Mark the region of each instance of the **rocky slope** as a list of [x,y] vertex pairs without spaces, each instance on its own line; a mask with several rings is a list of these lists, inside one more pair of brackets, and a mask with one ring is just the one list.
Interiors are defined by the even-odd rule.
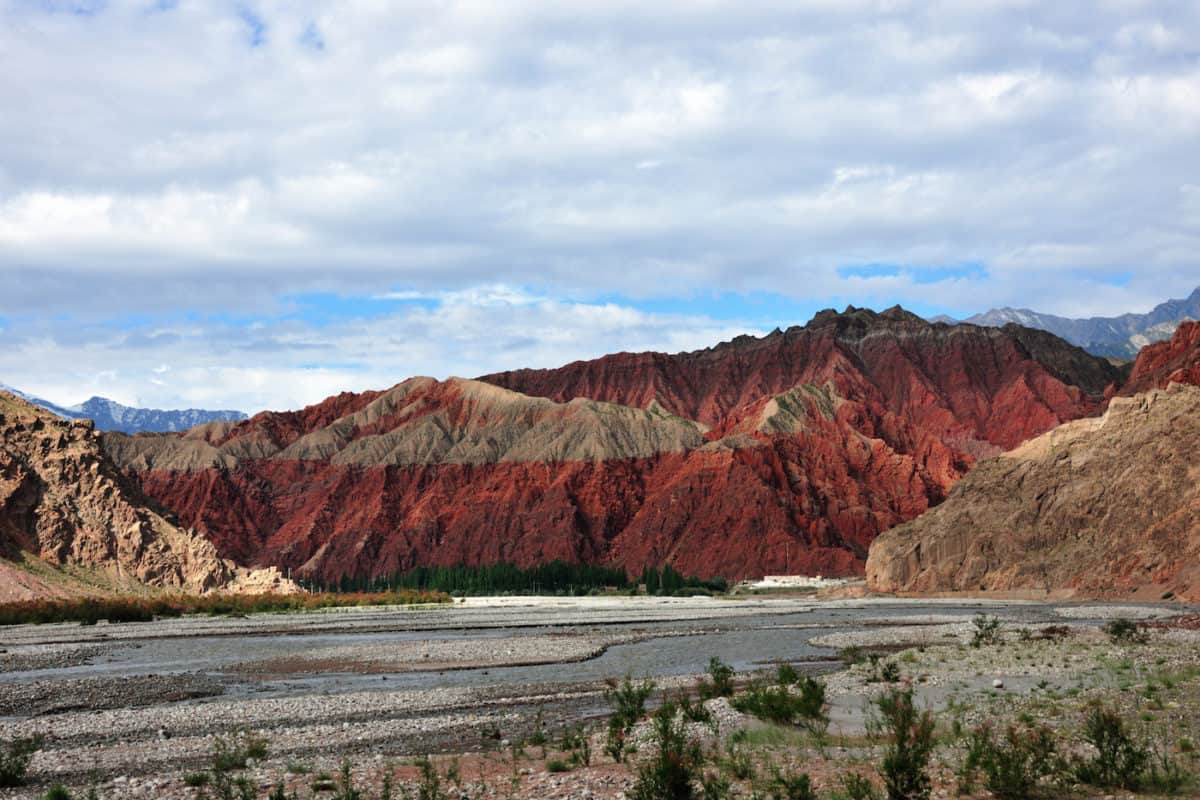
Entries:
[[182,435],[105,435],[105,447],[151,496],[217,544],[221,554],[246,563],[283,566],[326,579],[388,573],[420,565],[507,560],[526,565],[557,559],[621,564],[631,571],[666,562],[690,574],[735,577],[780,572],[859,573],[875,535],[936,505],[977,458],[997,453],[1066,421],[1096,413],[1120,373],[1108,363],[1036,331],[931,325],[897,308],[882,314],[853,309],[820,314],[807,326],[683,354],[619,354],[554,370],[508,372],[474,381],[413,379],[384,392],[339,396],[298,412],[261,414],[242,423],[205,425]]
[[1186,299],[1166,301],[1145,314],[1127,314],[1116,317],[1100,317],[1074,319],[1036,312],[1028,309],[997,308],[969,318],[965,321],[972,324],[1001,327],[1010,323],[1048,331],[1095,354],[1120,358],[1133,358],[1144,346],[1170,338],[1181,322],[1200,319],[1200,287]]
[[1100,597],[1175,598],[1200,602],[1200,425],[1200,388],[1177,383],[1133,397],[1114,399],[1105,416],[1068,423],[1001,456],[980,464],[954,488],[948,501],[911,523],[883,534],[872,546],[867,566],[868,587],[878,591],[909,592],[1048,590]]
[[201,536],[183,530],[146,507],[144,499],[110,461],[90,421],[64,421],[8,393],[0,392],[0,569],[5,576],[3,599],[61,593],[86,593],[111,588],[129,589],[145,586],[192,592],[251,589],[284,588],[276,570],[248,572],[219,557],[214,546]]
[[1155,388],[1166,388],[1171,382],[1195,385],[1200,385],[1200,323],[1183,323],[1170,340],[1148,346],[1138,356],[1129,379],[1120,392],[1123,396],[1130,396]]

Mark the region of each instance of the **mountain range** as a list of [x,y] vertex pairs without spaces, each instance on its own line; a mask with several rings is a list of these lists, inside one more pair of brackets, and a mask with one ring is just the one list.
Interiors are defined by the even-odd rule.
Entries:
[[[1098,317],[1074,319],[1023,309],[1004,308],[991,310],[968,318],[965,322],[977,325],[1000,327],[1007,324],[1015,324],[1048,331],[1094,354],[1121,359],[1133,359],[1145,345],[1171,338],[1180,322],[1200,320],[1200,288],[1197,288],[1187,299],[1166,301],[1145,314],[1126,314],[1115,317]],[[935,322],[958,323],[950,317],[940,316],[930,320]]]
[[6,391],[54,414],[63,419],[91,419],[99,430],[132,433],[144,431],[161,432],[182,431],[211,422],[231,422],[246,419],[247,415],[240,411],[226,410],[215,411],[198,409],[168,410],[129,407],[106,398],[95,396],[80,404],[72,406],[62,406],[0,383],[0,390]]
[[867,577],[872,589],[900,592],[1051,591],[1079,596],[1200,598],[1200,502],[1193,491],[1200,431],[1200,324],[1182,324],[1172,339],[1143,348],[1135,364],[1119,366],[1045,331],[1016,325],[932,324],[898,307],[881,312],[852,308],[818,313],[809,324],[683,353],[619,353],[554,369],[524,369],[467,379],[409,378],[386,390],[341,394],[300,410],[206,423],[182,432],[98,433],[89,422],[60,420],[13,395],[0,394],[0,568],[9,586],[31,594],[89,591],[86,586],[143,584],[196,591],[280,584],[281,570],[318,582],[384,577],[420,566],[511,562],[526,567],[554,560],[619,566],[631,574],[663,564],[698,577],[744,578],[778,573]]
[[939,504],[974,463],[1070,420],[1100,412],[1107,389],[1125,379],[1122,370],[1045,332],[1017,327],[935,326],[897,307],[882,313],[851,308],[820,313],[807,325],[682,354],[621,353],[552,370],[522,370],[468,379],[412,378],[382,392],[346,393],[296,412],[265,412],[240,423],[212,423],[181,434],[104,434],[106,451],[155,501],[214,542],[221,555],[247,565],[288,567],[297,575],[326,581],[391,574],[418,566],[509,561],[525,567],[551,560],[613,564],[635,573],[650,565],[670,564],[686,574],[735,578],[783,573],[861,575],[870,544],[878,534]]

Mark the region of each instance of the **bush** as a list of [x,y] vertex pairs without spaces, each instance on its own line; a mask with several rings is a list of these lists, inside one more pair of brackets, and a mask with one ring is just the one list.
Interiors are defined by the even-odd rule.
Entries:
[[30,737],[24,737],[5,742],[0,750],[0,787],[16,787],[24,785],[26,774],[34,756],[42,747],[45,739],[40,735]]
[[639,764],[637,779],[629,795],[632,800],[693,800],[696,796],[694,783],[703,766],[703,756],[699,745],[687,738],[681,724],[676,721],[676,709],[669,703],[657,709],[653,719],[653,730],[654,756]]
[[857,773],[847,773],[841,777],[841,789],[833,795],[834,800],[879,800],[879,793],[874,783],[869,779]]
[[622,683],[618,685],[615,681],[610,681],[609,688],[605,693],[606,698],[613,709],[613,719],[617,720],[624,731],[628,732],[645,714],[645,704],[655,687],[654,682],[647,680],[635,685],[630,675],[626,675]]
[[1136,791],[1142,783],[1142,777],[1150,762],[1149,748],[1133,739],[1120,715],[1114,711],[1101,707],[1091,709],[1085,720],[1083,736],[1096,752],[1092,759],[1078,762],[1075,767],[1076,777],[1080,782],[1099,787],[1116,787]]
[[985,645],[993,645],[1002,643],[1000,631],[1002,623],[998,617],[981,614],[973,618],[974,631],[971,643],[971,647],[978,648]]
[[774,774],[769,788],[772,800],[817,800],[817,795],[807,774],[802,773],[798,775],[786,774],[776,770]]
[[1041,781],[1057,773],[1057,750],[1052,732],[1044,726],[1025,728],[1009,726],[1004,737],[997,740],[991,727],[986,725],[975,729],[971,736],[965,770],[966,782],[960,774],[960,790],[969,791],[976,771],[981,770],[985,777],[985,785],[999,800],[1023,800],[1030,797]]
[[917,712],[911,686],[903,689],[893,689],[874,698],[875,711],[868,721],[868,729],[873,738],[886,740],[881,772],[886,787],[888,800],[925,800],[929,797],[931,785],[928,769],[935,743],[934,739],[935,723],[929,711]]
[[702,680],[699,685],[699,692],[702,699],[706,700],[721,697],[731,697],[734,693],[734,687],[733,683],[734,673],[733,669],[721,661],[718,657],[714,656],[710,660],[707,670],[708,679]]
[[760,719],[779,724],[798,724],[818,736],[823,735],[829,725],[825,683],[805,675],[796,685],[797,691],[793,691],[785,686],[767,686],[755,684],[733,700],[734,707],[741,712],[750,714]]
[[214,743],[211,768],[214,773],[245,769],[251,759],[261,761],[268,755],[268,739],[243,731],[228,737],[218,737]]
[[422,773],[417,789],[417,800],[446,800],[447,796],[441,785],[441,780],[431,760],[426,757],[417,763]]
[[43,795],[42,800],[72,800],[72,795],[66,787],[60,784],[55,784]]
[[1191,783],[1191,776],[1175,761],[1168,754],[1160,752],[1151,761],[1149,768],[1145,773],[1143,783],[1146,789],[1159,794],[1175,794]]
[[546,768],[548,772],[555,773],[562,773],[570,771],[568,764],[560,759],[551,759],[546,762]]
[[1113,643],[1122,645],[1137,644],[1145,644],[1149,637],[1145,630],[1132,620],[1125,618],[1117,618],[1105,623],[1103,629]]
[[798,682],[800,677],[794,666],[788,663],[778,664],[776,680],[778,684],[784,686],[789,686]]

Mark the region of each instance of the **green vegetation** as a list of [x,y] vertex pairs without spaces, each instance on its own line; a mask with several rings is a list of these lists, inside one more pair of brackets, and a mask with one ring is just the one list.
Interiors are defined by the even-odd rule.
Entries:
[[26,601],[0,604],[0,625],[76,622],[90,626],[103,619],[112,623],[152,621],[157,618],[169,618],[192,614],[204,614],[218,616],[305,611],[329,608],[444,603],[450,600],[444,593],[403,589],[392,592],[345,594],[219,595],[192,596],[184,595],[142,598],[132,597]]
[[700,680],[698,688],[701,698],[706,700],[718,697],[731,697],[734,693],[734,670],[714,655],[710,660],[707,669],[708,678]]
[[610,681],[609,687],[604,694],[614,711],[608,723],[605,751],[618,763],[623,761],[627,749],[626,739],[633,727],[645,714],[645,704],[655,687],[654,683],[648,680],[635,685],[631,676],[627,675],[619,685],[615,680]]
[[868,729],[874,739],[885,741],[881,774],[884,779],[888,800],[927,800],[931,790],[929,763],[935,744],[935,724],[932,716],[928,710],[917,712],[912,687],[893,689],[874,698],[875,712],[868,721]]
[[24,737],[4,742],[0,747],[0,787],[16,787],[24,785],[26,774],[33,757],[42,746],[44,739],[40,736]]
[[1057,748],[1052,730],[1043,726],[1029,727],[1008,726],[1004,737],[997,738],[991,725],[985,725],[975,729],[971,736],[964,770],[960,774],[960,792],[970,792],[977,771],[983,772],[987,789],[1000,800],[1022,800],[1033,796],[1042,780],[1060,773]]
[[[580,595],[607,590],[628,590],[634,587],[623,569],[556,561],[525,569],[510,563],[471,566],[461,565],[453,566],[421,567],[388,575],[365,577],[343,576],[339,581],[330,584],[316,583],[320,589],[335,589],[340,592],[393,592],[403,590],[439,591],[459,596],[482,596],[502,594],[561,595]],[[721,578],[706,580],[683,576],[668,565],[660,569],[649,567],[640,578],[650,594],[670,594],[695,591],[724,592],[728,585]]]
[[994,645],[1003,643],[1001,632],[1002,622],[998,617],[980,614],[973,618],[974,629],[971,644],[975,648],[987,645]]
[[697,796],[695,783],[699,780],[704,762],[703,752],[698,744],[687,737],[681,722],[677,720],[677,709],[669,703],[660,707],[653,716],[653,756],[639,764],[636,782],[629,795],[632,800],[691,800]]
[[1077,763],[1075,772],[1079,782],[1101,787],[1116,787],[1132,790],[1140,789],[1144,772],[1150,767],[1151,751],[1147,745],[1134,739],[1128,730],[1122,717],[1115,711],[1102,707],[1096,707],[1089,712],[1084,723],[1084,738],[1096,751],[1092,758]]
[[1104,624],[1103,629],[1113,643],[1122,645],[1145,644],[1149,638],[1146,632],[1135,622],[1127,618],[1115,618]]

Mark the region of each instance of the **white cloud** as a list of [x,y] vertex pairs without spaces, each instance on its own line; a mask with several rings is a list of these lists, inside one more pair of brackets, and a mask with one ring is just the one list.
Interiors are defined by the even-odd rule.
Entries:
[[[921,304],[964,314],[995,305],[1028,305],[1058,313],[1120,313],[1187,293],[1200,281],[1200,222],[1193,188],[1200,184],[1200,8],[1170,1],[1092,4],[1085,15],[1063,4],[980,0],[762,4],[685,0],[548,3],[525,0],[258,2],[183,0],[164,12],[151,0],[111,0],[89,15],[62,13],[54,4],[0,1],[0,311],[5,337],[30,348],[37,332],[59,344],[23,354],[82,358],[83,329],[32,324],[29,316],[85,320],[204,311],[274,319],[291,295],[319,292],[415,300],[400,322],[477,326],[496,310],[557,344],[519,346],[487,360],[485,337],[464,342],[456,356],[419,328],[389,347],[321,348],[281,376],[232,347],[220,359],[161,337],[146,364],[169,364],[177,391],[224,391],[218,380],[246,381],[237,397],[266,403],[271,385],[297,400],[340,380],[363,383],[364,369],[342,370],[338,362],[386,363],[369,377],[387,382],[403,364],[513,365],[635,345],[638,335],[564,335],[551,320],[611,329],[631,308],[554,298],[682,298],[705,292],[776,292],[806,303]],[[318,333],[270,321],[259,333],[294,348],[320,343]],[[106,358],[124,396],[166,397],[121,369],[116,348]],[[840,267],[897,264],[898,276],[846,278]],[[628,320],[650,346],[672,346],[666,327]],[[688,343],[722,326],[700,315],[679,324]],[[920,270],[965,265],[981,270],[930,283]],[[222,332],[201,326],[175,334],[195,343]],[[504,295],[496,286],[534,287],[534,296]]]
[[98,326],[76,341],[50,333],[21,340],[0,352],[0,377],[26,392],[70,404],[97,393],[133,406],[232,408],[249,410],[295,408],[343,391],[386,387],[415,374],[467,377],[524,366],[547,367],[620,350],[678,351],[701,348],[755,329],[745,322],[724,322],[696,315],[650,313],[617,304],[565,302],[502,285],[440,293],[432,307],[402,307],[385,315],[321,326],[291,321],[269,325],[193,322],[127,331]]

